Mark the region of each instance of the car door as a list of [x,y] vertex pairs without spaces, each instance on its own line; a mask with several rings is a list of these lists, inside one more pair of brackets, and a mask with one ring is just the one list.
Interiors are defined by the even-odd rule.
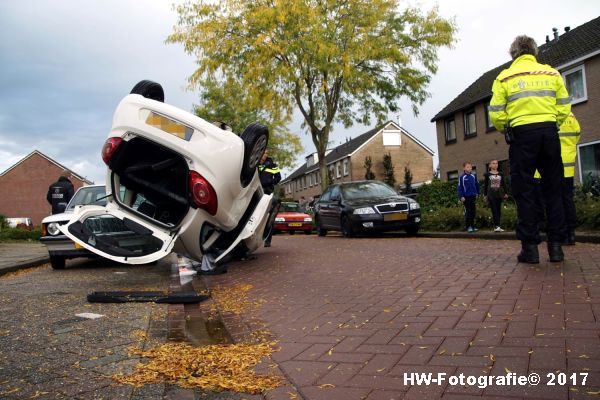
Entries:
[[114,201],[109,201],[105,207],[99,206],[75,206],[71,220],[66,224],[58,227],[64,234],[76,243],[96,254],[108,259],[123,263],[134,264],[142,264],[155,261],[169,254],[178,236],[177,231],[170,231],[159,228],[143,220],[122,211]]
[[341,194],[341,190],[339,186],[334,186],[331,191],[329,205],[329,209],[328,216],[329,222],[328,224],[336,229],[340,229],[341,211],[341,201],[342,199]]

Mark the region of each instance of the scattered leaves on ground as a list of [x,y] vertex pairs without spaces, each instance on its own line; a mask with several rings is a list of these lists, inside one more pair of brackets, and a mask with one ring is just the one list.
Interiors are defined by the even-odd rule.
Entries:
[[254,287],[250,284],[240,284],[230,287],[217,287],[213,289],[211,294],[213,299],[218,305],[219,308],[222,313],[230,313],[238,315],[247,310],[256,309],[266,302],[266,300],[251,301],[248,297],[248,292]]
[[145,351],[138,349],[133,349],[132,353],[150,359],[148,363],[138,364],[132,374],[128,375],[116,374],[112,378],[118,382],[129,384],[137,387],[153,383],[166,383],[173,384],[188,388],[199,388],[216,391],[223,391],[228,390],[242,393],[257,394],[278,387],[281,381],[279,377],[272,375],[262,375],[256,374],[253,368],[265,357],[269,356],[274,350],[274,343],[250,344],[229,344],[195,347],[182,343],[168,343]]

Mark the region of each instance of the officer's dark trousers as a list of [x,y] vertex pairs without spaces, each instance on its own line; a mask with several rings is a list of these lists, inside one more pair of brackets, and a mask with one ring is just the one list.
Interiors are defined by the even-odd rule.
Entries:
[[576,210],[574,200],[574,177],[564,177],[563,180],[563,189],[562,193],[563,197],[563,204],[565,216],[565,221],[567,232],[575,230],[576,226]]
[[538,123],[514,127],[515,138],[509,149],[512,190],[517,204],[517,237],[525,244],[540,244],[540,239],[537,221],[536,198],[534,178],[534,173],[537,167],[542,177],[541,182],[541,189],[544,205],[546,210],[547,224],[546,229],[549,242],[562,242],[564,238],[564,225],[565,221],[562,196],[563,168],[559,138],[555,123]]

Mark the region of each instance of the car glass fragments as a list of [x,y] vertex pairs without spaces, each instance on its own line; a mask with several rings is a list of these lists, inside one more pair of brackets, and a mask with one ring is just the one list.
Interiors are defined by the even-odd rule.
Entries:
[[355,200],[365,198],[378,198],[396,196],[398,195],[388,186],[382,183],[376,182],[359,182],[342,186],[342,190],[345,198],[349,200]]

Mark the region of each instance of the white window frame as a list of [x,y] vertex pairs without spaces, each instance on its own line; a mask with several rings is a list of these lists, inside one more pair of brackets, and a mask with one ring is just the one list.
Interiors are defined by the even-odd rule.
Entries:
[[583,143],[577,145],[577,163],[579,174],[579,182],[583,184],[583,172],[581,163],[582,161],[580,150],[583,146],[584,147],[592,145],[600,145],[600,139],[595,141]]
[[332,163],[329,167],[330,174],[332,179],[334,180],[335,178],[335,165],[333,164]]
[[[477,136],[477,127],[476,114],[475,107],[464,112],[463,116],[464,122],[464,136],[468,138],[472,137]],[[468,129],[470,126],[469,127],[468,116],[473,113],[473,124],[474,132],[469,132]]]
[[[456,121],[454,117],[453,118],[449,118],[444,120],[445,143],[453,143],[457,141],[456,128]],[[454,126],[454,138],[450,139],[449,139],[448,135],[449,131],[449,126],[450,122],[452,122]]]
[[303,176],[303,189],[307,189],[307,181],[306,176]]
[[344,159],[343,162],[343,176],[348,176],[349,174],[349,161],[348,159]]
[[311,187],[313,186],[313,181],[312,174],[309,174],[308,177],[308,186]]
[[337,161],[335,166],[336,178],[341,178],[341,162]]
[[571,93],[568,94],[571,96],[571,104],[577,104],[582,102],[587,101],[588,97],[587,94],[587,90],[585,70],[585,66],[586,65],[582,64],[578,66],[565,71],[561,74],[566,87],[567,75],[575,73],[581,70],[582,81],[583,89],[583,97],[575,99],[573,98]]
[[401,130],[385,130],[382,133],[383,146],[400,146],[401,144]]

